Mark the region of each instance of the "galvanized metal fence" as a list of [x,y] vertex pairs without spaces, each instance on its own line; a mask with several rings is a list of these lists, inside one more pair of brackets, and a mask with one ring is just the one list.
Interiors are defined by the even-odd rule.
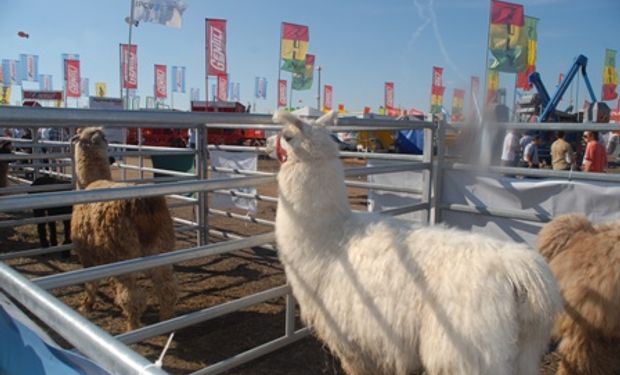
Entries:
[[[128,128],[194,128],[197,133],[197,150],[114,144],[114,155],[122,157],[137,156],[140,160],[137,166],[124,160],[116,164],[123,170],[134,170],[140,173],[140,179],[127,179],[141,184],[121,188],[77,191],[71,190],[72,165],[67,143],[59,142],[53,145],[65,148],[65,152],[43,154],[39,152],[41,145],[34,132],[32,141],[14,140],[32,148],[32,152],[13,155],[0,155],[0,162],[8,160],[14,161],[49,160],[41,165],[31,162],[25,166],[33,179],[40,174],[51,174],[69,179],[67,183],[50,187],[34,187],[21,185],[0,189],[0,194],[10,194],[0,197],[0,213],[112,200],[165,195],[171,199],[170,207],[192,205],[196,214],[193,220],[174,218],[177,225],[196,232],[196,246],[151,256],[41,277],[29,280],[4,263],[0,262],[0,285],[2,289],[58,334],[65,338],[77,349],[114,373],[130,373],[159,374],[164,372],[126,346],[156,336],[164,334],[280,297],[286,297],[285,331],[281,337],[194,372],[194,374],[217,374],[287,345],[309,335],[308,329],[295,326],[295,303],[289,286],[283,285],[219,305],[196,311],[119,335],[114,338],[60,302],[46,290],[79,284],[103,278],[257,246],[273,248],[274,232],[245,237],[209,228],[209,215],[224,215],[239,220],[273,227],[271,220],[208,208],[208,193],[243,195],[231,189],[275,182],[275,174],[255,171],[218,170],[245,176],[225,179],[209,179],[208,149],[265,152],[264,148],[237,146],[207,146],[208,132],[211,128],[279,130],[280,126],[273,125],[269,115],[205,113],[154,112],[3,107],[0,111],[0,127],[20,128],[63,127],[73,132],[76,128],[91,125]],[[429,122],[378,120],[343,118],[331,129],[335,131],[356,131],[424,129],[424,155],[403,155],[341,152],[344,157],[391,159],[396,163],[385,166],[349,168],[345,171],[347,176],[418,170],[423,172],[424,180],[422,188],[397,188],[357,181],[346,181],[350,187],[421,194],[421,203],[390,210],[384,213],[394,215],[422,210],[427,212],[426,219],[430,220],[432,182],[434,178],[432,145],[435,129]],[[143,157],[155,155],[186,155],[194,155],[194,173],[188,173],[144,166]],[[50,248],[40,248],[0,254],[0,261],[18,257],[31,257],[70,249],[70,244]],[[67,219],[69,215],[59,215],[54,217],[15,219],[0,221],[0,227],[28,225],[51,220]],[[246,194],[245,197],[272,203],[278,202],[276,197]],[[226,238],[224,242],[208,243],[209,234]],[[158,173],[168,177],[144,178],[145,173]],[[29,183],[29,178],[19,178],[14,182]],[[196,197],[187,197],[185,193],[194,193]],[[51,169],[50,160],[58,165]]]

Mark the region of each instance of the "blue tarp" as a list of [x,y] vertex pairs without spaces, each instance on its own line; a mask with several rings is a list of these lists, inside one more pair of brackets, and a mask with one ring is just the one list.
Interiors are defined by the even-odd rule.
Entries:
[[404,130],[399,132],[396,142],[396,144],[400,153],[415,154],[423,154],[423,147],[424,137],[422,129],[416,129],[414,130]]
[[0,294],[0,375],[37,375],[41,374],[56,375],[110,375],[110,373],[104,370],[90,360],[76,353],[60,348],[43,332],[8,300],[4,295]]

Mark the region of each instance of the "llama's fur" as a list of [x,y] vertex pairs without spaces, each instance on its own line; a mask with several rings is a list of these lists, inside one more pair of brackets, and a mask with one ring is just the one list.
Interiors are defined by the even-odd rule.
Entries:
[[556,322],[553,333],[554,337],[560,340],[558,350],[561,360],[557,374],[583,374],[602,375],[618,373],[620,367],[620,221],[597,225],[591,224],[585,216],[577,214],[559,216],[544,226],[539,235],[538,243],[541,254],[547,259],[558,281],[564,299],[565,311]]
[[[0,160],[0,189],[8,186],[9,161],[5,160]],[[0,141],[0,154],[12,154],[12,147],[10,141]]]
[[557,285],[544,259],[536,252],[523,245],[512,244],[457,230],[440,227],[426,227],[376,214],[352,212],[348,203],[343,170],[336,145],[322,126],[333,119],[327,114],[313,124],[305,122],[286,112],[276,112],[273,121],[287,125],[282,131],[278,155],[283,162],[278,175],[279,197],[276,219],[276,236],[280,258],[293,291],[300,305],[302,318],[339,358],[347,374],[388,374],[405,375],[424,367],[429,374],[537,374],[540,359],[547,345],[554,318],[562,305]]
[[[75,205],[71,223],[71,229],[74,248],[84,267],[92,266],[144,256],[156,254],[173,249],[175,242],[173,223],[164,197],[150,197]],[[90,189],[127,187],[131,184],[112,182],[105,136],[101,128],[86,128],[78,133],[72,140],[75,144],[75,158],[78,189]],[[128,329],[137,329],[140,325],[140,319],[146,308],[146,293],[137,283],[137,274],[131,273],[116,277],[116,291],[115,300],[128,319]],[[158,299],[161,319],[167,319],[173,316],[175,304],[177,300],[177,287],[172,266],[162,266],[146,271],[152,280],[154,293]],[[87,294],[82,307],[91,310],[95,301],[96,283],[89,283],[86,287]]]

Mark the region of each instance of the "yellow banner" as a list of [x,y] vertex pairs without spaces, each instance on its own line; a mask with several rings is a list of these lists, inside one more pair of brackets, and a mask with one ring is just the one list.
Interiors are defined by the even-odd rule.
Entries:
[[496,91],[499,87],[499,73],[500,72],[492,70],[488,72],[488,82],[487,89],[491,91]]
[[512,49],[519,46],[526,46],[527,34],[523,27],[508,25],[501,25],[491,24],[491,27],[489,45],[490,49],[494,50],[501,49]]
[[529,40],[528,43],[528,50],[527,65],[529,66],[533,66],[536,64],[537,50],[537,41],[535,40]]
[[305,41],[282,39],[281,44],[281,58],[287,60],[294,60],[305,61],[308,48],[309,44]]
[[443,103],[443,95],[432,95],[431,100],[431,105],[436,105],[441,106]]
[[96,82],[95,85],[95,92],[97,97],[106,97],[107,95],[107,84],[104,82]]
[[11,86],[0,86],[0,104],[5,105],[6,105],[10,104],[11,94]]

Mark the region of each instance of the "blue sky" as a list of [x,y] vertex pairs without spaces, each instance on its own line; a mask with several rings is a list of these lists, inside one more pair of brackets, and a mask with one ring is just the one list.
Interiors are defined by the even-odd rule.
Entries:
[[[308,25],[310,29],[310,51],[317,56],[317,64],[322,66],[322,83],[334,86],[334,106],[342,102],[350,111],[361,111],[365,105],[375,109],[383,103],[383,85],[385,81],[395,81],[395,103],[406,108],[415,107],[427,111],[430,105],[431,72],[434,65],[444,67],[444,84],[447,88],[443,104],[449,108],[454,87],[469,90],[470,75],[479,75],[483,84],[490,0],[343,0],[329,1],[219,0],[186,0],[187,6],[181,30],[143,22],[133,31],[133,42],[138,45],[139,71],[138,96],[153,96],[153,64],[187,66],[187,87],[199,87],[204,97],[204,18],[228,19],[228,67],[232,82],[240,82],[242,103],[255,103],[260,111],[270,111],[275,105],[280,23],[284,21]],[[107,82],[109,95],[117,96],[119,92],[118,44],[127,42],[128,27],[123,19],[129,14],[130,0],[0,0],[0,58],[17,59],[20,52],[40,55],[39,72],[53,75],[55,89],[61,89],[61,53],[80,53],[82,76],[89,78],[93,93],[95,81]],[[620,49],[620,0],[523,0],[526,14],[540,18],[538,30],[538,69],[549,90],[553,91],[560,72],[567,71],[576,55],[583,54],[589,58],[588,72],[596,94],[600,96],[605,48]],[[316,106],[317,80],[310,91],[294,91],[295,104]],[[253,99],[255,76],[265,76],[269,82],[268,100]],[[500,85],[512,93],[515,75],[501,74]],[[187,95],[175,95],[175,104],[183,106],[188,102]],[[20,29],[31,34],[29,39],[18,38],[16,34]],[[585,96],[585,86],[581,84],[580,103]],[[290,74],[283,72],[282,77],[290,80]]]

